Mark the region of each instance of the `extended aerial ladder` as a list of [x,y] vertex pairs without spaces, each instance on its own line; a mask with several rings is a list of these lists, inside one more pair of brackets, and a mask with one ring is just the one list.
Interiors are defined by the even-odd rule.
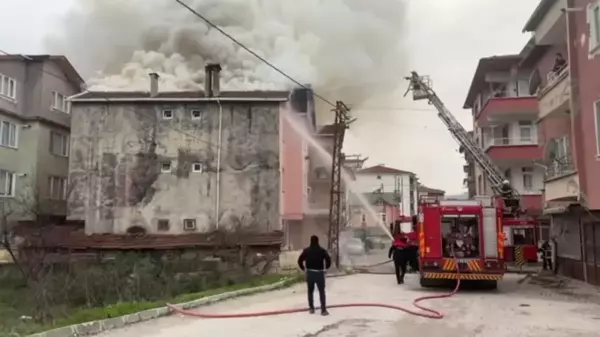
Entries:
[[447,127],[451,134],[464,149],[472,156],[476,163],[480,166],[490,183],[493,190],[496,194],[504,197],[505,209],[510,212],[512,216],[518,216],[521,210],[518,193],[512,186],[504,184],[506,179],[500,170],[487,155],[482,148],[477,145],[464,128],[446,107],[431,87],[428,79],[419,75],[413,71],[410,77],[405,78],[410,81],[410,85],[406,93],[413,91],[413,100],[426,100],[437,109],[438,115]]

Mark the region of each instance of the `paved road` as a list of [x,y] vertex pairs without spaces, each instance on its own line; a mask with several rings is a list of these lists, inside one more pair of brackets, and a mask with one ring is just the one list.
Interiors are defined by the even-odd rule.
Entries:
[[[302,313],[282,316],[222,320],[216,319],[212,320],[178,316],[167,317],[104,333],[101,337],[129,337],[134,336],[157,337],[239,336],[248,337],[337,337],[370,337],[425,336],[429,337],[456,336],[481,336],[490,337],[505,336],[582,337],[599,335],[600,319],[600,305],[592,288],[581,289],[571,285],[561,290],[549,289],[522,280],[524,276],[511,274],[506,277],[497,293],[465,291],[450,299],[432,301],[427,304],[448,314],[444,320],[430,320],[391,310],[375,308],[353,308],[332,310],[329,318]],[[416,297],[441,291],[420,289],[416,275],[410,275],[406,285],[396,286],[392,275],[355,275],[345,277],[328,279],[328,294],[331,303],[370,301],[410,305],[411,301]],[[305,302],[305,292],[303,284],[291,288],[228,301],[198,309],[213,312],[242,312],[268,310],[302,306]]]

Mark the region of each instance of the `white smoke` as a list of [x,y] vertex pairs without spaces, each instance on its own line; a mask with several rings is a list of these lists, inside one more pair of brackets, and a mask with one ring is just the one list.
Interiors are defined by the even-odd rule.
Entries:
[[[402,47],[406,32],[405,3],[399,0],[186,0],[187,4],[254,51],[302,83],[309,83],[320,93],[335,100],[344,100],[356,104],[375,94],[391,93],[397,86],[405,72],[406,56]],[[148,90],[148,72],[158,72],[161,77],[161,90],[200,89],[204,78],[204,66],[208,61],[222,64],[222,88],[227,89],[286,89],[293,85],[290,81],[244,50],[173,0],[77,0],[60,28],[46,40],[48,49],[53,52],[66,54],[87,79],[91,90]]]

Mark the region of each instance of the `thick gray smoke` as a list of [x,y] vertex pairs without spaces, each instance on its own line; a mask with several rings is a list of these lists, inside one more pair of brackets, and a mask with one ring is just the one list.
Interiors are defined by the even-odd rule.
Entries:
[[[406,59],[402,46],[405,36],[405,3],[401,0],[187,0],[186,3],[240,41],[302,83],[309,83],[325,96],[358,104],[374,94],[391,93],[400,81]],[[148,72],[158,72],[161,76],[161,90],[198,89],[203,81],[205,62],[218,62],[223,66],[222,79],[224,89],[283,89],[292,86],[289,80],[274,71],[202,21],[173,0],[78,0],[60,28],[46,40],[49,51],[66,54],[87,78],[91,89],[108,90],[148,90]]]

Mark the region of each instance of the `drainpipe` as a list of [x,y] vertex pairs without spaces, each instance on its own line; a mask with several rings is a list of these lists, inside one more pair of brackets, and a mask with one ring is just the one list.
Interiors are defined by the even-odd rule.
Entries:
[[220,188],[221,190],[220,181],[221,160],[222,138],[222,119],[223,113],[222,106],[220,101],[217,97],[217,101],[219,108],[219,115],[218,130],[217,153],[217,164],[216,171],[217,169],[216,178],[216,194],[215,209],[215,213],[216,229],[219,229],[220,200]]

